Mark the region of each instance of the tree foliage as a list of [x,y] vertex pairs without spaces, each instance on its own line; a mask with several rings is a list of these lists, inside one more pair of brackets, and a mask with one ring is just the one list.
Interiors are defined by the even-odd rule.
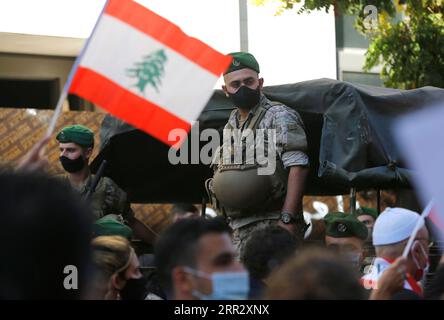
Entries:
[[[298,13],[310,12],[316,10],[323,10],[328,11],[334,8],[337,14],[355,15],[355,28],[369,39],[370,43],[366,56],[364,71],[368,71],[375,66],[382,65],[381,77],[387,87],[410,89],[429,85],[444,88],[444,0],[304,0],[255,0],[256,5],[264,5],[269,2],[279,2],[280,4],[277,14],[297,8]],[[377,9],[375,24],[369,26],[369,4]]]

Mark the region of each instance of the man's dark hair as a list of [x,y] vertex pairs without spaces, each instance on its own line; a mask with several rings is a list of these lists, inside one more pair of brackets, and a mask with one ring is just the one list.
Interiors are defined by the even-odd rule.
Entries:
[[359,281],[359,276],[356,270],[351,267],[348,262],[327,249],[313,247],[306,248],[301,253],[291,258],[279,268],[273,272],[268,282],[269,285],[264,297],[266,299],[275,300],[346,300],[365,299],[365,291]]
[[167,228],[160,236],[155,245],[154,251],[155,257],[155,262],[158,272],[159,278],[165,290],[171,293],[172,285],[171,273],[174,268],[178,266],[186,266],[194,268],[196,263],[196,257],[198,249],[198,243],[201,237],[210,233],[230,233],[230,229],[222,218],[218,217],[210,220],[200,219],[186,219],[178,221]]
[[270,226],[253,232],[246,244],[241,257],[241,260],[249,272],[251,277],[258,280],[263,280],[270,274],[272,270],[279,266],[289,257],[293,255],[298,247],[298,243],[295,237],[286,230],[278,226]]
[[190,212],[198,214],[199,212],[199,210],[194,205],[186,203],[178,203],[174,205],[171,210],[171,214],[174,215],[178,214],[179,215],[183,215],[187,213],[188,212]]
[[[45,175],[35,173],[15,172],[0,172],[0,217],[1,221],[0,244],[0,299],[78,299],[84,293],[90,266],[89,245],[91,237],[91,220],[92,215],[69,186]],[[75,274],[70,270],[65,270],[65,266],[76,266],[78,273],[78,290],[67,290],[64,285],[64,281],[67,276]]]

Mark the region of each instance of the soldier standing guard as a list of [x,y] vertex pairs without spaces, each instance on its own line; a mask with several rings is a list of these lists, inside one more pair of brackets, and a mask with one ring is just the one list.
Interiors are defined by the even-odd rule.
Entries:
[[326,226],[325,243],[327,247],[337,250],[341,254],[345,256],[353,267],[360,271],[365,258],[364,247],[365,240],[367,239],[368,233],[366,226],[353,215],[340,212],[335,213],[329,213],[323,218]]
[[[231,227],[234,231],[233,240],[240,254],[252,231],[274,224],[278,224],[293,233],[299,240],[303,239],[307,226],[303,218],[302,203],[304,185],[308,172],[309,160],[306,153],[307,143],[303,122],[297,112],[281,103],[268,100],[262,92],[264,79],[259,77],[259,65],[254,56],[248,53],[240,52],[230,53],[233,58],[232,63],[224,75],[223,91],[236,107],[231,114],[224,130],[224,136],[228,130],[240,131],[242,135],[247,132],[252,132],[254,136],[260,129],[272,129],[275,133],[275,144],[265,133],[264,144],[274,143],[274,154],[268,156],[274,158],[276,170],[270,175],[258,175],[258,170],[262,165],[255,160],[253,164],[244,162],[247,157],[242,157],[242,163],[224,162],[223,150],[236,150],[232,139],[225,139],[221,149],[217,154],[219,161],[215,161],[214,166],[215,171],[213,179],[207,181],[207,188],[214,206],[225,214]],[[243,141],[241,145],[242,155],[246,153],[247,147]]]
[[[94,176],[91,174],[88,163],[93,151],[94,143],[94,133],[87,127],[80,125],[72,125],[64,128],[57,134],[56,138],[59,143],[60,153],[60,161],[67,174],[65,178],[70,184],[75,189],[84,197],[90,189]],[[89,200],[92,211],[96,220],[110,214],[121,216],[126,223],[130,226],[136,236],[148,244],[153,244],[156,235],[144,224],[135,217],[128,201],[126,193],[111,179],[107,177],[101,177],[96,187]]]

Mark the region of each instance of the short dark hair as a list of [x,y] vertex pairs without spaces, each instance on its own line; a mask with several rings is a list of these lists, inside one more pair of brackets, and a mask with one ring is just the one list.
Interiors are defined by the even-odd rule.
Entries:
[[187,213],[188,212],[197,213],[195,214],[199,213],[199,211],[196,206],[192,205],[194,204],[182,203],[177,203],[172,207],[171,212],[172,215],[178,214],[179,215],[183,215]]
[[271,226],[254,231],[251,235],[244,248],[241,260],[249,272],[251,277],[260,280],[265,279],[271,272],[275,268],[279,266],[289,257],[293,255],[298,247],[298,242],[294,236],[289,232],[281,227],[277,226]]
[[155,262],[158,272],[159,278],[165,290],[170,291],[172,287],[171,273],[175,267],[182,266],[195,267],[197,250],[198,250],[198,242],[201,237],[209,233],[230,233],[229,227],[222,218],[218,217],[210,220],[200,219],[187,219],[181,220],[169,226],[160,236],[154,247]]
[[264,299],[279,300],[297,300],[301,299],[310,300],[328,300],[333,299],[346,300],[365,299],[365,291],[359,281],[359,276],[356,270],[351,267],[348,262],[324,248],[306,247],[303,252],[291,258],[279,268],[273,272],[268,283],[269,285],[265,293]]
[[[0,217],[1,221],[0,244],[0,298],[5,299],[79,299],[84,292],[85,287],[88,282],[87,276],[90,270],[90,256],[89,245],[91,237],[91,221],[92,215],[70,186],[46,175],[35,173],[15,172],[0,172]],[[64,274],[67,265],[74,265],[78,271],[78,290],[67,290],[64,286],[64,281],[68,274]]]

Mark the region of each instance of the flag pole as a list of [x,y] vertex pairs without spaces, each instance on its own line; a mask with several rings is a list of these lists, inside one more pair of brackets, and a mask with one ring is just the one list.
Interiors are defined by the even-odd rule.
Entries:
[[420,216],[410,237],[405,248],[404,247],[403,256],[405,258],[407,258],[408,254],[409,253],[415,239],[417,233],[421,227],[425,219],[430,213],[433,207],[433,201],[430,201]]
[[69,75],[58,100],[53,116],[51,120],[45,137],[50,137],[53,133],[58,119],[60,115],[62,109],[63,103],[67,97],[68,93],[70,87],[75,74],[78,68],[78,66],[82,58],[85,53],[90,41],[93,36],[95,32],[99,22],[108,4],[109,0],[107,0],[101,11],[97,20],[96,21],[92,31],[90,35],[83,46],[81,51],[77,57],[70,71]]

